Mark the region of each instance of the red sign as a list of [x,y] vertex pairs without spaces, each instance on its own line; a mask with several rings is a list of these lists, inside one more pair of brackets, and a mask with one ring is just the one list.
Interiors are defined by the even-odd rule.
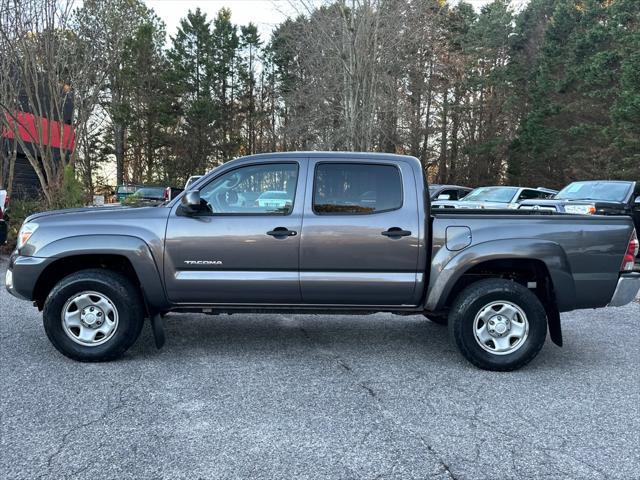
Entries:
[[[3,127],[2,137],[13,139],[15,130],[16,122],[19,137],[26,142],[39,144],[48,145],[54,148],[60,148],[67,151],[73,151],[75,142],[75,134],[71,125],[61,123],[57,121],[51,121],[45,118],[40,117],[36,117],[32,114],[18,111],[13,117],[6,113],[5,116],[12,128]],[[42,140],[39,132],[42,131]]]

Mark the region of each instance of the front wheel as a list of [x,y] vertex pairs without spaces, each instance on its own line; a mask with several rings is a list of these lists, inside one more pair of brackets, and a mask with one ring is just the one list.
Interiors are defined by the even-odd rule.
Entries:
[[523,286],[512,281],[499,279],[489,279],[476,282],[464,289],[455,300],[449,315],[449,328],[450,336],[467,360],[482,369],[497,371],[509,371],[517,369],[527,364],[538,354],[546,339],[547,321],[545,309],[536,295]]
[[44,304],[43,315],[44,328],[49,339],[56,349],[66,356],[75,360],[89,362],[109,361],[120,357],[137,339],[143,326],[144,312],[142,300],[138,291],[127,278],[115,272],[104,270],[84,270],[69,275],[56,284],[49,294]]

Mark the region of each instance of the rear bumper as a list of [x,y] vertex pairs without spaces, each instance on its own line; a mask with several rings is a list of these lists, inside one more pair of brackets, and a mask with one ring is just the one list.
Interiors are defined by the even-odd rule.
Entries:
[[634,300],[640,290],[640,273],[633,272],[635,273],[622,274],[619,279],[616,289],[608,306],[614,306],[616,307],[626,305]]

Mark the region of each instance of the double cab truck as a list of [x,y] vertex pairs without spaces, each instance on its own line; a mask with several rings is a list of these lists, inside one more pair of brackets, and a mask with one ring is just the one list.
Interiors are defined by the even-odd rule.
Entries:
[[640,229],[640,182],[612,180],[597,180],[593,181],[582,181],[570,183],[551,199],[543,200],[530,200],[522,202],[518,208],[525,210],[537,210],[577,214],[616,215],[626,215],[633,218],[636,230]]
[[[630,216],[586,216],[515,211],[431,210],[428,189],[419,160],[408,156],[362,153],[293,152],[250,156],[228,162],[199,179],[175,199],[159,206],[68,210],[39,213],[26,219],[6,273],[6,287],[13,295],[33,302],[43,313],[45,332],[54,346],[67,357],[82,361],[107,361],[121,356],[138,338],[145,318],[150,318],[158,346],[163,343],[162,314],[172,311],[216,313],[353,313],[389,312],[400,315],[423,314],[437,323],[448,324],[450,336],[464,357],[481,369],[514,370],[530,362],[542,348],[547,335],[558,345],[562,344],[560,313],[572,310],[624,305],[634,300],[640,287],[640,273],[632,271],[639,244]],[[279,202],[260,202],[261,193],[279,191]]]

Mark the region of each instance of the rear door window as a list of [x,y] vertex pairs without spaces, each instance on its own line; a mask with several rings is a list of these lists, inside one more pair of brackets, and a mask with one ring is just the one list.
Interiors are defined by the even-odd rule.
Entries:
[[316,168],[314,180],[313,205],[313,211],[320,215],[336,215],[345,214],[358,215],[379,213],[395,210],[401,208],[403,195],[401,177],[398,168],[394,165],[342,163],[319,163]]

